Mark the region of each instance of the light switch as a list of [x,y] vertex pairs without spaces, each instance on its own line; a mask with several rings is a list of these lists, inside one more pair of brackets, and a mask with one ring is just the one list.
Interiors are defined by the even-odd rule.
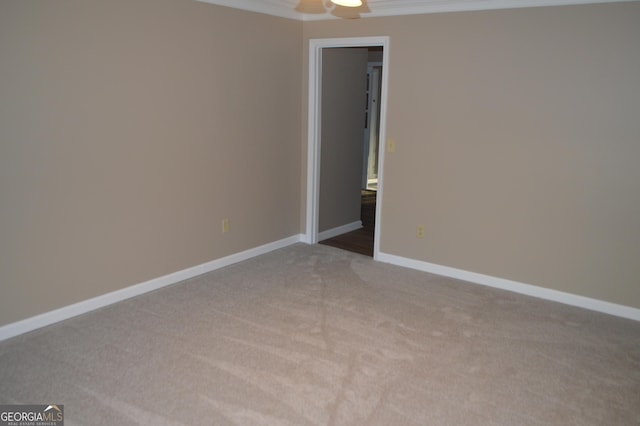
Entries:
[[392,153],[396,151],[396,141],[393,139],[388,139],[387,146],[387,148],[388,152]]

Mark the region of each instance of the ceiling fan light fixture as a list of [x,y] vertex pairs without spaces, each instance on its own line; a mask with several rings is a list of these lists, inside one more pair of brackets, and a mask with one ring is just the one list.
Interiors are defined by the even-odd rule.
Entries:
[[334,4],[347,7],[358,7],[362,5],[362,1],[360,0],[331,0]]

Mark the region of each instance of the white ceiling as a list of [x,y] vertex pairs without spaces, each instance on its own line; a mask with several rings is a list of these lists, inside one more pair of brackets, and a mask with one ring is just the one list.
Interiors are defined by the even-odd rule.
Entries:
[[[608,3],[626,1],[640,1],[638,0],[365,0],[366,6],[359,10],[359,16],[363,18],[370,17],[390,16],[476,10],[504,9],[511,8],[550,6],[595,3]],[[307,5],[324,3],[329,5],[329,0],[196,0],[202,2],[299,20],[312,20],[333,19],[337,17],[329,11],[322,13],[303,13],[296,10],[299,3]]]

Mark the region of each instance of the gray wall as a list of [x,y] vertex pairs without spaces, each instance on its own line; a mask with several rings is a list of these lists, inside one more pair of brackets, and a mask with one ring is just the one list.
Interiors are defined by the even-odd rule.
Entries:
[[[0,1],[0,324],[6,324],[299,233],[302,23],[190,1],[160,0],[55,0]],[[231,233],[221,234],[221,219],[231,219]]]
[[[640,7],[640,3],[625,3],[453,13],[343,21],[307,22],[304,26],[305,44],[311,38],[390,35],[390,50],[387,136],[397,141],[397,152],[385,156],[381,244],[382,252],[540,286],[640,308],[640,166]],[[425,224],[425,239],[415,238],[416,224]]]
[[[152,0],[87,2],[82,0],[36,1],[0,1],[0,324],[5,324],[292,235],[305,230],[307,39],[312,38],[390,35],[388,136],[398,140],[397,153],[386,155],[381,247],[383,252],[523,282],[640,308],[640,184],[640,127],[640,3],[627,3],[445,14],[324,22],[299,22],[188,1]],[[425,240],[414,237],[417,222],[426,226]],[[232,232],[222,235],[221,219],[230,218]]]
[[341,49],[329,48],[322,51],[322,107],[320,184],[319,211],[319,232],[328,230],[355,222],[360,220],[362,167],[366,94],[366,81],[368,54],[367,48],[345,48]]

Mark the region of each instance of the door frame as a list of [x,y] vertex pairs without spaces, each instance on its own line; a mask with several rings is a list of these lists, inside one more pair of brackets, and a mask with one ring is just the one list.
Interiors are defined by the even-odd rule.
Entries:
[[322,118],[321,114],[322,74],[322,52],[323,48],[363,47],[382,46],[383,50],[381,99],[380,108],[380,123],[378,159],[378,186],[375,219],[374,260],[378,260],[380,246],[381,218],[383,194],[384,158],[386,143],[386,119],[389,66],[389,48],[390,38],[386,36],[316,39],[309,39],[309,79],[308,83],[307,176],[306,227],[305,242],[312,244],[318,243],[319,197],[321,150],[321,130]]

